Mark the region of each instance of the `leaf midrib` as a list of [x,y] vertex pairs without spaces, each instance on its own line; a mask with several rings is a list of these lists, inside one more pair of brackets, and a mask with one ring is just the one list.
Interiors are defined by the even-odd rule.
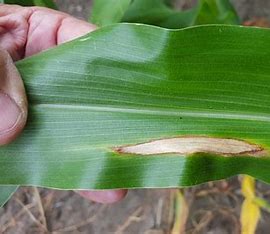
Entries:
[[190,111],[183,109],[178,111],[166,109],[146,109],[140,108],[140,109],[109,106],[97,106],[66,104],[48,104],[43,103],[41,104],[30,104],[30,106],[45,109],[43,108],[59,109],[63,109],[67,110],[71,109],[92,111],[101,112],[111,112],[126,113],[143,114],[147,115],[166,116],[190,117],[204,118],[225,119],[244,120],[253,121],[257,121],[270,122],[270,115],[263,114],[257,115],[246,113],[247,114],[236,113],[232,113],[199,111]]

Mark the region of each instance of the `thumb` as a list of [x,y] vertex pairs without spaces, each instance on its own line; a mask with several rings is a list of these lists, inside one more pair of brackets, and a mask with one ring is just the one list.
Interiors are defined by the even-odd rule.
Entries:
[[27,100],[23,83],[21,79],[20,75],[15,66],[9,54],[4,50],[0,49],[0,145],[3,145],[9,143],[16,138],[21,131],[25,125],[27,117]]

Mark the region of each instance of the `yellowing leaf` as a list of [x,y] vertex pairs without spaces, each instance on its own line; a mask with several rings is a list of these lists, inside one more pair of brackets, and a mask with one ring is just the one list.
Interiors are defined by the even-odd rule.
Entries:
[[254,234],[259,220],[260,218],[260,207],[254,202],[255,194],[255,181],[252,177],[248,176],[244,176],[242,184],[242,192],[245,199],[242,205],[241,216],[241,220],[242,234]]
[[241,220],[242,234],[251,234],[255,233],[256,228],[260,217],[260,209],[251,199],[247,199],[243,202],[242,206],[241,215]]
[[248,199],[253,199],[255,196],[255,182],[254,178],[253,178],[249,176],[244,176],[242,183],[242,192],[243,196],[247,198]]
[[177,190],[175,194],[175,219],[174,224],[172,229],[171,234],[177,234],[184,233],[185,229],[186,222],[188,217],[189,210],[188,205],[186,201],[183,193],[179,190]]

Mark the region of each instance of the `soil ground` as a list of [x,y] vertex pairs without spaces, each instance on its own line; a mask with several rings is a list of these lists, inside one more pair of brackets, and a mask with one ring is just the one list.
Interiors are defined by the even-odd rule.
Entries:
[[[186,233],[206,233],[231,234],[240,232],[240,224],[239,220],[241,205],[243,198],[241,194],[240,183],[241,177],[235,177],[230,179],[206,184],[182,190],[184,195],[187,208],[180,218],[177,216],[178,211],[175,205],[175,198],[179,192],[173,189],[163,190],[158,189],[132,190],[123,201],[112,205],[102,205],[85,200],[73,192],[44,189],[39,189],[28,187],[20,188],[13,197],[0,211],[0,233],[14,234],[51,233],[83,233],[88,234],[125,233],[134,234],[139,233],[154,234],[171,233],[176,221],[184,220],[186,215],[187,221],[183,228]],[[270,0],[234,0],[235,7],[243,21],[262,18],[270,21]],[[87,19],[91,8],[91,0],[57,0],[60,9],[82,19]],[[270,214],[263,211],[256,233],[260,234],[269,233],[270,223]],[[270,186],[257,181],[257,194],[270,202]],[[186,8],[197,2],[192,0],[178,1],[178,7]]]

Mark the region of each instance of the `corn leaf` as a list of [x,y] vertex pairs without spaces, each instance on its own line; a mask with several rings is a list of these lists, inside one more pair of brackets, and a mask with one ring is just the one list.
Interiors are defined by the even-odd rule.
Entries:
[[12,4],[17,4],[23,6],[41,6],[50,8],[55,9],[57,9],[57,7],[53,0],[2,0],[1,3]]
[[231,4],[229,0],[200,0],[199,2],[197,14],[194,25],[213,24],[223,24],[236,25],[240,24],[240,20],[234,8]]
[[241,219],[241,233],[244,234],[254,234],[256,230],[260,217],[260,209],[259,205],[253,200],[256,198],[255,191],[255,179],[249,176],[244,176],[242,184],[242,192],[245,198],[245,199],[242,205],[241,216],[240,221]]
[[0,209],[3,206],[14,193],[17,189],[17,186],[0,186]]
[[174,196],[175,194],[175,208],[174,221],[172,229],[170,233],[173,234],[185,233],[185,228],[188,217],[189,209],[188,204],[183,193],[179,190],[176,190]]
[[57,9],[57,7],[53,0],[33,0],[34,4],[34,5],[39,6],[46,7],[54,9]]
[[159,26],[169,28],[181,28],[193,25],[195,22],[196,16],[198,13],[199,8],[197,6],[192,9],[184,11],[179,11],[175,10],[167,5],[163,0],[151,0],[147,1],[141,0],[134,0],[131,4],[127,10],[122,20],[122,22],[142,23],[147,24]]
[[200,0],[196,6],[191,9],[181,11],[174,9],[170,3],[172,1],[156,0],[136,0],[132,1],[124,0],[96,0],[94,3],[94,7],[92,13],[91,21],[99,26],[103,26],[114,23],[122,22],[141,23],[159,26],[167,28],[181,28],[201,24],[239,24],[240,21],[234,9],[229,0]]
[[264,199],[257,197],[255,197],[253,201],[254,201],[254,203],[258,205],[261,209],[263,209],[268,212],[270,212],[270,206],[269,202]]
[[[144,25],[121,24],[102,28],[86,36],[43,53],[21,61],[16,64],[24,80],[29,100],[29,118],[27,127],[19,139],[10,145],[0,148],[0,184],[34,185],[67,189],[94,189],[189,186],[209,181],[221,179],[238,174],[247,174],[270,183],[270,160],[269,156],[270,138],[270,99],[268,98],[270,89],[270,51],[269,47],[270,33],[269,29],[250,28],[235,26],[202,26],[178,30],[170,30]],[[167,153],[161,152],[167,144],[154,140],[183,137],[194,141],[187,145],[188,153],[178,153],[179,148],[187,149],[180,145],[168,145]],[[224,147],[235,149],[234,142],[214,142],[218,139],[237,139],[252,145],[250,150],[246,152],[246,146],[239,153],[221,152]],[[152,154],[133,152],[122,152],[126,147],[146,142],[156,143],[155,147],[151,146]],[[205,136],[206,142],[202,151],[199,144]],[[178,146],[177,152],[172,151]]]
[[90,21],[94,23],[99,26],[105,26],[111,24],[120,22],[131,2],[131,0],[97,0],[93,2],[93,7],[91,16]]
[[243,202],[242,206],[241,215],[240,221],[241,219],[241,233],[244,234],[254,234],[256,230],[260,217],[260,208],[254,203],[251,200],[247,199]]

